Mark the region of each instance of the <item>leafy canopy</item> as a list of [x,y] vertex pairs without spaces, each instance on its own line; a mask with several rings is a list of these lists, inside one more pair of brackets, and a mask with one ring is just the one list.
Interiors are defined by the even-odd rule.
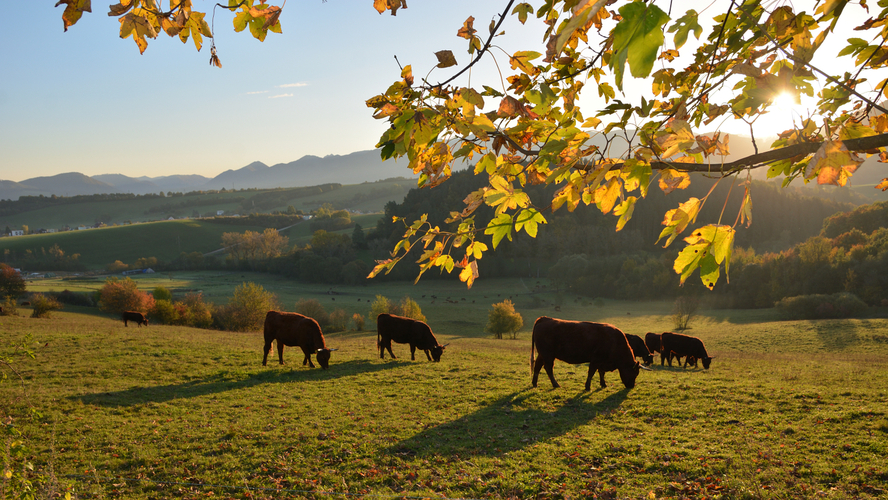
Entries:
[[[459,278],[471,287],[484,254],[522,230],[535,238],[548,213],[564,208],[572,212],[581,203],[615,215],[617,232],[631,219],[635,204],[644,199],[653,185],[667,193],[687,188],[696,172],[733,183],[746,191],[732,225],[719,220],[697,225],[697,217],[708,198],[690,198],[665,214],[660,240],[667,247],[689,230],[673,267],[682,284],[697,270],[704,285],[713,289],[723,270],[728,273],[736,229],[752,221],[751,169],[766,167],[770,178],[782,177],[784,186],[796,178],[843,186],[865,158],[873,154],[888,162],[888,115],[879,101],[888,97],[888,0],[880,0],[877,8],[843,0],[820,1],[808,12],[780,3],[765,7],[755,0],[727,3],[708,23],[697,11],[665,12],[657,1],[551,0],[531,3],[510,1],[484,34],[475,30],[470,16],[456,35],[469,41],[470,62],[448,79],[434,83],[429,76],[417,83],[411,66],[402,67],[400,79],[365,104],[390,125],[378,142],[383,159],[406,156],[424,189],[446,182],[456,161],[474,165],[474,174],[488,177],[487,185],[466,195],[463,209],[451,211],[447,229],[432,225],[425,216],[405,226],[403,237],[395,246],[390,259],[379,261],[369,277],[388,272],[413,249],[418,249],[419,276],[433,267],[448,272],[459,270]],[[727,117],[747,122],[755,145],[756,128],[781,93],[816,99],[815,106],[772,144],[773,150],[726,163],[730,137],[718,129]],[[518,51],[500,63],[492,50],[503,20],[511,14],[524,24],[534,17],[546,30],[539,47]],[[835,30],[839,20],[854,11],[870,15],[835,57],[849,56],[848,72],[812,63],[828,37],[846,37]],[[512,69],[503,81],[462,86],[453,82],[479,61],[494,61],[498,70]],[[531,200],[524,189],[538,183],[557,187],[551,199]],[[622,93],[629,77],[646,79],[651,91],[640,96]],[[459,65],[452,51],[437,51],[438,69]],[[581,109],[577,101],[589,93],[605,102],[599,109]],[[496,214],[488,224],[476,225],[475,211],[485,204]],[[878,187],[888,189],[888,178]]]

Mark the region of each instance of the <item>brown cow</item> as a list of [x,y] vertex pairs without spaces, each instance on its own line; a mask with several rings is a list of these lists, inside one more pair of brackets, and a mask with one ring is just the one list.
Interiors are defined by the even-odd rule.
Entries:
[[297,313],[293,313],[274,311],[267,311],[264,327],[264,347],[263,366],[267,366],[267,358],[272,346],[272,342],[276,341],[280,364],[283,365],[283,352],[284,346],[300,346],[305,356],[302,364],[314,368],[311,358],[311,354],[317,353],[317,360],[323,369],[327,369],[332,351],[337,349],[327,349],[324,337],[316,320]]
[[[621,379],[627,388],[633,388],[640,369],[650,370],[634,360],[634,354],[623,332],[609,324],[560,320],[543,316],[537,319],[533,327],[531,353],[532,385],[536,387],[540,369],[544,367],[554,388],[560,387],[553,375],[554,360],[558,359],[570,364],[590,363],[585,389],[590,390],[591,380],[595,371],[599,372],[601,387],[606,387],[604,376],[606,371],[619,370]],[[534,347],[538,350],[539,356],[534,363]]]
[[661,334],[650,332],[648,332],[645,337],[645,344],[651,353],[660,352],[661,366],[664,366],[666,361],[669,360],[669,366],[672,366],[672,359],[675,358],[680,364],[682,356],[676,355],[676,353],[668,352],[664,352],[662,349],[661,338]]
[[396,359],[391,348],[392,341],[399,343],[409,343],[411,352],[411,360],[415,360],[415,350],[419,349],[425,352],[429,361],[439,362],[446,345],[440,345],[429,326],[424,322],[410,318],[384,313],[377,316],[377,329],[378,335],[377,346],[382,360],[387,349],[392,359]]
[[140,328],[143,324],[148,327],[148,319],[143,313],[134,311],[125,311],[122,315],[122,319],[125,325],[128,326],[128,321],[136,322]]
[[644,340],[640,337],[633,334],[625,334],[628,342],[633,351],[635,357],[641,357],[645,366],[650,366],[653,362],[653,356],[647,347]]
[[[664,332],[661,336],[661,340],[663,351],[676,355],[676,357],[687,356],[684,366],[687,367],[689,363],[693,363],[695,367],[698,359],[702,362],[704,369],[709,369],[711,362],[713,358],[709,356],[702,341],[696,337],[670,332]],[[671,356],[668,361],[671,367]]]

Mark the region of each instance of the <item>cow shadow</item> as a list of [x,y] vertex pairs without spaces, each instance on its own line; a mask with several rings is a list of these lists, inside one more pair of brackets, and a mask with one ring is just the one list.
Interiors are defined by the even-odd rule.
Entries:
[[145,387],[136,387],[118,391],[70,396],[69,399],[78,400],[86,404],[108,407],[126,407],[152,403],[161,403],[179,399],[187,399],[221,393],[228,391],[245,389],[264,384],[287,383],[306,381],[323,381],[396,368],[398,364],[386,363],[376,363],[364,360],[354,360],[330,365],[330,369],[324,370],[317,368],[306,370],[299,365],[286,365],[291,369],[269,369],[254,373],[224,371],[205,377],[174,384]]
[[617,409],[628,396],[628,389],[622,389],[601,399],[599,393],[607,389],[598,389],[592,392],[578,394],[565,399],[562,405],[551,412],[532,407],[535,399],[544,389],[523,389],[493,400],[485,407],[450,422],[428,427],[417,434],[386,449],[383,453],[387,455],[416,456],[449,455],[497,456],[561,436]]

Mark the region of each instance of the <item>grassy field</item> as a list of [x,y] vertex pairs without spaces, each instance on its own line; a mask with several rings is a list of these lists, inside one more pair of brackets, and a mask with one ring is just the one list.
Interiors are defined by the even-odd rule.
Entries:
[[[394,345],[398,360],[378,360],[374,332],[326,332],[328,346],[335,347],[329,371],[301,367],[299,350],[285,349],[285,365],[261,366],[261,334],[223,332],[161,326],[136,329],[89,309],[69,308],[49,319],[0,317],[0,347],[32,334],[37,359],[15,359],[25,384],[13,377],[0,385],[0,410],[11,416],[42,479],[42,498],[69,490],[75,498],[732,498],[885,498],[888,494],[888,394],[884,382],[888,376],[888,320],[777,321],[772,311],[704,311],[689,333],[701,337],[715,359],[710,370],[656,366],[640,375],[635,389],[625,391],[616,372],[607,374],[609,387],[584,393],[585,367],[556,362],[555,374],[563,388],[553,390],[544,376],[538,389],[531,388],[528,362],[530,329],[538,315],[611,322],[630,334],[671,329],[670,304],[599,301],[538,291],[542,286],[525,280],[481,280],[469,292],[458,283],[425,281],[418,286],[385,283],[353,288],[305,285],[251,274],[183,273],[138,280],[146,290],[162,282],[175,289],[202,289],[217,301],[241,281],[255,281],[278,294],[286,310],[299,298],[317,298],[327,307],[366,314],[376,293],[396,300],[407,294],[418,301],[441,342],[451,342],[440,362],[410,361],[406,345]],[[493,340],[483,331],[489,307],[511,294],[526,322],[517,340]],[[42,282],[28,288],[55,287],[60,283]],[[28,417],[28,407],[41,411],[42,417]]]
[[[0,216],[0,230],[8,226],[14,230],[26,225],[32,230],[91,225],[98,219],[110,224],[115,223],[156,221],[172,216],[178,217],[189,216],[196,210],[203,214],[214,213],[218,210],[235,213],[241,210],[241,201],[261,194],[270,190],[232,191],[220,193],[145,199],[99,201],[67,204],[6,216]],[[289,200],[281,206],[264,208],[268,213],[275,210],[286,211],[289,204],[307,213],[327,202],[340,209],[345,208],[362,212],[382,213],[386,203],[392,200],[401,201],[410,189],[416,186],[416,180],[400,178],[375,182],[343,186],[328,192],[301,196]],[[148,211],[152,208],[184,203],[191,205],[159,211]],[[219,200],[204,205],[203,200]]]

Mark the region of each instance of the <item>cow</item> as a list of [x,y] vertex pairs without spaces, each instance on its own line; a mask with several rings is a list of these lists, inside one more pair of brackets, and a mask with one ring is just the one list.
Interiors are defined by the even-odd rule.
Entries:
[[653,356],[647,347],[644,340],[639,336],[632,334],[625,334],[628,342],[633,351],[635,357],[641,357],[645,366],[650,366],[653,362]]
[[311,355],[316,353],[317,360],[323,369],[328,369],[331,352],[337,350],[327,348],[324,337],[317,321],[309,317],[296,313],[273,311],[268,311],[264,323],[264,347],[263,366],[267,366],[267,358],[274,341],[276,341],[280,364],[284,365],[283,356],[284,346],[300,346],[304,354],[303,366],[307,364],[311,368],[315,367],[311,359]]
[[128,326],[128,322],[131,321],[136,322],[140,328],[143,324],[148,327],[148,319],[143,313],[134,311],[125,311],[122,315],[122,319],[125,326]]
[[[624,333],[612,325],[600,323],[561,320],[543,316],[537,319],[533,327],[531,353],[532,385],[536,388],[540,369],[544,367],[554,388],[560,387],[553,375],[554,360],[558,359],[570,364],[589,363],[589,370],[584,390],[589,391],[594,373],[599,372],[601,388],[606,387],[604,376],[606,371],[619,370],[620,376],[626,388],[633,388],[640,369],[650,370],[637,362]],[[539,357],[534,361],[534,348],[539,352]]]
[[664,352],[662,349],[661,338],[661,334],[650,332],[648,332],[645,337],[645,345],[651,353],[660,352],[661,366],[664,366],[666,361],[669,360],[669,366],[672,366],[672,359],[675,358],[680,363],[683,356],[679,356],[674,353],[668,352]]
[[430,327],[424,322],[410,318],[398,316],[386,313],[382,313],[377,316],[377,346],[382,360],[387,349],[393,360],[398,358],[392,353],[391,342],[410,344],[411,360],[415,360],[415,354],[416,348],[424,351],[429,361],[439,362],[442,354],[447,345],[440,345]]
[[[662,347],[664,352],[674,353],[676,357],[687,356],[684,366],[687,367],[691,361],[695,367],[698,359],[702,362],[704,369],[709,369],[711,362],[713,358],[708,355],[704,344],[699,338],[691,336],[669,332],[664,332],[661,336]],[[671,355],[669,361],[671,367]]]

